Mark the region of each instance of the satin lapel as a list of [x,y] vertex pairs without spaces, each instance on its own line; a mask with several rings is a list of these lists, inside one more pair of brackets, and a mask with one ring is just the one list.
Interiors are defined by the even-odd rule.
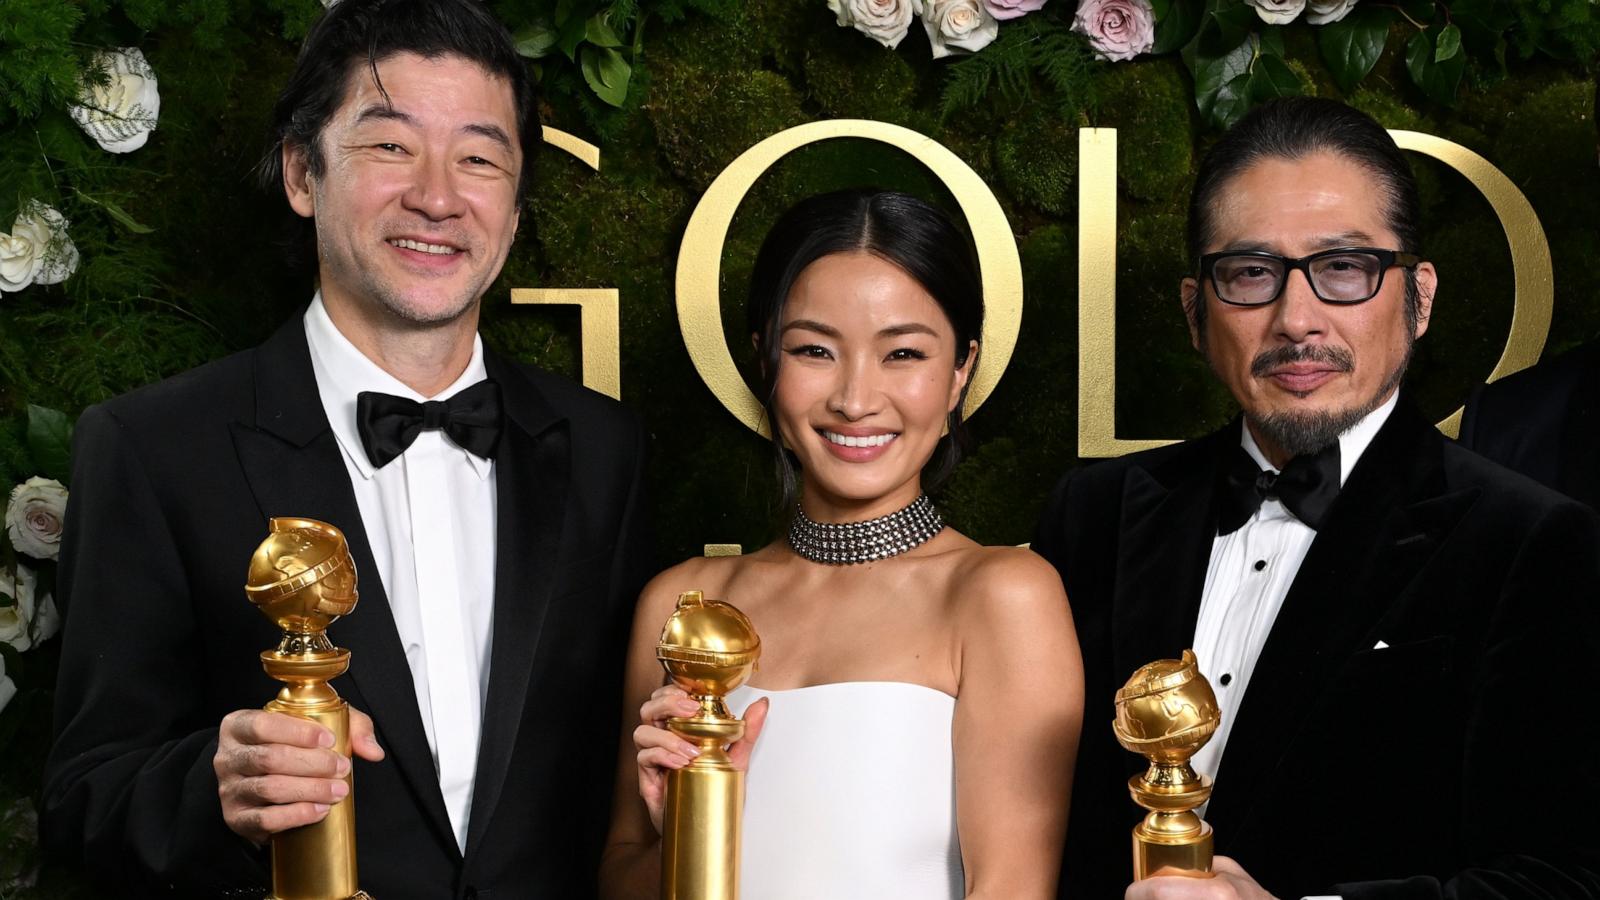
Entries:
[[1118,678],[1125,678],[1147,662],[1180,657],[1182,650],[1191,647],[1215,529],[1214,490],[1219,446],[1238,439],[1237,425],[1232,425],[1198,442],[1194,452],[1170,458],[1155,469],[1130,468],[1124,480],[1113,622],[1114,664]]
[[1381,618],[1456,525],[1475,495],[1469,491],[1445,494],[1441,462],[1442,438],[1403,398],[1351,474],[1299,570],[1258,659],[1224,751],[1206,818],[1218,832],[1219,851],[1226,852],[1228,836],[1246,821],[1279,767],[1293,764],[1283,756],[1305,727],[1325,727],[1307,720],[1350,655],[1374,647]]
[[525,711],[530,678],[538,652],[562,543],[571,467],[570,429],[521,373],[491,353],[484,357],[489,375],[501,384],[506,422],[496,454],[496,561],[493,634],[488,694],[485,705],[467,843],[469,858],[481,843],[498,805]]
[[328,424],[317,390],[301,320],[298,315],[257,350],[256,372],[257,412],[254,426],[236,422],[232,431],[242,468],[264,516],[307,516],[334,524],[345,532],[357,570],[360,601],[355,612],[329,629],[333,642],[353,653],[348,676],[373,720],[388,763],[397,766],[410,784],[440,837],[451,846],[455,844],[417,705],[414,685],[337,441]]

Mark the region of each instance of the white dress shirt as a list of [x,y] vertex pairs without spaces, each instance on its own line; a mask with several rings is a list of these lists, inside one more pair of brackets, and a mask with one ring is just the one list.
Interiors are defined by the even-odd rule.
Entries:
[[423,430],[406,451],[379,470],[372,467],[359,438],[356,397],[362,391],[375,391],[420,401],[446,399],[486,378],[481,339],[476,339],[468,367],[454,383],[433,397],[423,397],[368,359],[336,328],[317,294],[304,318],[314,373],[325,411],[344,458],[377,571],[358,573],[363,580],[376,576],[384,588],[413,680],[419,710],[458,847],[464,849],[474,784],[477,750],[489,674],[496,548],[496,502],[494,464],[462,449],[439,430]]
[[[1254,667],[1281,606],[1317,533],[1292,515],[1277,498],[1265,499],[1257,511],[1238,530],[1214,537],[1193,643],[1200,670],[1215,689],[1222,717],[1216,734],[1191,760],[1197,773],[1214,779]],[[1341,487],[1378,430],[1390,415],[1398,399],[1398,392],[1339,437]],[[1263,470],[1278,471],[1265,458],[1247,427],[1241,425],[1243,448]]]

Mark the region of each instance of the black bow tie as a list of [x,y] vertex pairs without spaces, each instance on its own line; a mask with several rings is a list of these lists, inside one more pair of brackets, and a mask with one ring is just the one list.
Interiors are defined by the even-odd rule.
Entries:
[[1256,511],[1264,499],[1276,498],[1299,520],[1313,529],[1319,529],[1340,490],[1340,462],[1339,445],[1337,440],[1314,455],[1294,457],[1278,474],[1260,469],[1253,458],[1240,446],[1224,479],[1219,498],[1219,534],[1228,534],[1243,526]]
[[366,453],[374,467],[381,468],[403,453],[423,429],[442,429],[455,444],[483,459],[492,459],[501,429],[501,399],[497,383],[486,379],[455,394],[447,400],[422,402],[377,392],[365,391],[358,394],[357,420],[359,435]]

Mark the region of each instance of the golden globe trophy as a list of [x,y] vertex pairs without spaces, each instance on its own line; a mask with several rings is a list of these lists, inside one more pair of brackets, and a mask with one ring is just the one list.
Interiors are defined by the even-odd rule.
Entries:
[[760,641],[749,618],[726,602],[705,600],[700,591],[681,593],[677,606],[664,625],[656,655],[671,679],[701,705],[696,716],[669,718],[666,728],[697,746],[700,752],[687,766],[667,773],[663,825],[661,897],[665,900],[738,900],[744,773],[734,768],[724,747],[744,735],[744,722],[730,714],[722,698],[746,680],[760,655]]
[[1140,667],[1115,695],[1116,716],[1113,728],[1121,745],[1148,758],[1150,766],[1144,774],[1131,777],[1128,786],[1134,801],[1150,813],[1133,830],[1133,878],[1138,881],[1158,874],[1210,877],[1213,852],[1213,829],[1193,811],[1209,798],[1212,784],[1195,773],[1188,760],[1212,737],[1222,718],[1212,687],[1200,672],[1193,650],[1184,650],[1181,660],[1160,660]]
[[[251,602],[284,631],[279,647],[259,654],[267,674],[286,685],[264,709],[308,719],[328,728],[334,735],[334,751],[350,758],[348,705],[327,682],[349,669],[350,651],[333,647],[325,632],[330,623],[354,610],[358,599],[356,570],[344,536],[337,527],[312,519],[272,518],[269,535],[252,556],[245,592]],[[323,821],[282,832],[272,837],[273,900],[351,900],[370,897],[357,886],[353,774],[345,777],[352,791],[332,806]]]

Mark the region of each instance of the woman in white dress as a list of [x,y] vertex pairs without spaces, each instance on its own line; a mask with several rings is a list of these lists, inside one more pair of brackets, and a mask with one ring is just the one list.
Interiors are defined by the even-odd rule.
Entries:
[[1081,664],[1066,597],[1054,568],[1025,549],[981,546],[943,524],[923,489],[953,468],[962,431],[959,410],[977,358],[983,303],[970,243],[941,211],[902,193],[847,191],[810,198],[781,217],[763,244],[753,270],[749,314],[786,488],[800,484],[788,537],[745,556],[691,559],[657,576],[641,595],[630,645],[625,713],[630,733],[621,752],[612,825],[602,869],[602,895],[613,900],[658,897],[661,813],[665,770],[687,765],[693,747],[661,727],[670,715],[692,715],[698,706],[664,679],[653,648],[681,590],[701,590],[748,613],[763,641],[760,669],[727,700],[747,721],[747,735],[729,751],[748,770],[741,873],[743,900],[914,900],[1054,898],[1082,709]]

